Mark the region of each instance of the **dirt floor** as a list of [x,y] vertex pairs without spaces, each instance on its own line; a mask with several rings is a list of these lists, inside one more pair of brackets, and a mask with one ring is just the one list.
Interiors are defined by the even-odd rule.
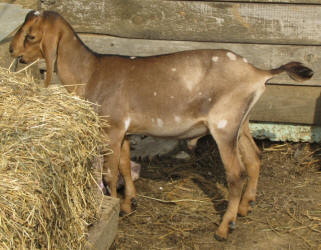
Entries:
[[257,197],[257,203],[250,214],[246,217],[238,217],[236,228],[225,242],[219,242],[214,239],[213,235],[226,208],[227,191],[223,166],[219,158],[216,145],[210,137],[205,137],[198,144],[195,154],[188,160],[177,160],[170,156],[141,162],[143,166],[141,177],[136,183],[138,198],[138,209],[133,213],[120,219],[118,235],[111,249],[279,249],[321,249],[321,146],[316,144],[294,143],[272,143],[268,141],[261,141],[257,142],[262,151],[262,166]]

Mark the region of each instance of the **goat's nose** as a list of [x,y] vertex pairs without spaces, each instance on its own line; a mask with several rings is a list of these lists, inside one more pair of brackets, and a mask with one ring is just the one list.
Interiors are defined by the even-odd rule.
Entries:
[[20,63],[24,64],[28,64],[27,63],[23,58],[24,57],[18,57]]

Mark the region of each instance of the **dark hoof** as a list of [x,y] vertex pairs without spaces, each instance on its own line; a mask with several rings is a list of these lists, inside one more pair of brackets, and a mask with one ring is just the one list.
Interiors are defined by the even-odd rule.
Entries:
[[134,210],[136,210],[137,206],[137,202],[136,198],[132,197],[134,198],[131,198],[131,208]]
[[123,217],[127,214],[123,211],[120,211],[119,214],[120,217]]
[[249,204],[252,208],[256,206],[256,202],[254,201],[250,201]]
[[234,230],[236,227],[236,223],[233,221],[232,220],[229,224],[229,228],[230,230]]
[[214,236],[214,238],[218,241],[226,241],[226,238],[224,238],[220,236],[215,233]]

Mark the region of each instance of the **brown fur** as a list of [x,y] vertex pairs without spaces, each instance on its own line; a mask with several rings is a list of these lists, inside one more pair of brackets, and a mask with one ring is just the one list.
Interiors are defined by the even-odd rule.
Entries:
[[[261,70],[246,62],[246,60],[232,52],[225,50],[194,50],[159,56],[131,59],[127,57],[97,54],[88,49],[80,40],[68,23],[57,13],[48,11],[41,13],[30,12],[21,28],[16,34],[10,46],[10,51],[14,57],[20,57],[22,62],[30,62],[38,58],[44,58],[47,66],[47,76],[44,84],[48,87],[56,63],[58,75],[64,85],[85,84],[80,87],[67,87],[68,91],[73,91],[82,97],[100,105],[99,114],[108,115],[111,128],[107,131],[111,140],[112,156],[105,158],[104,169],[104,179],[110,186],[112,196],[117,197],[116,186],[119,171],[124,176],[126,193],[121,209],[126,212],[131,212],[131,203],[135,197],[135,190],[130,174],[130,158],[129,145],[125,134],[140,134],[181,139],[186,138],[192,139],[210,133],[217,142],[225,168],[229,189],[229,200],[228,207],[222,221],[215,234],[220,239],[227,239],[229,225],[233,227],[238,213],[245,216],[248,212],[250,202],[255,200],[260,163],[257,148],[248,128],[248,114],[264,91],[266,81],[275,75],[285,71],[295,79],[305,80],[312,76],[312,71],[298,63],[287,64],[273,70]],[[242,200],[241,195],[245,181],[244,172],[248,174],[248,181]]]

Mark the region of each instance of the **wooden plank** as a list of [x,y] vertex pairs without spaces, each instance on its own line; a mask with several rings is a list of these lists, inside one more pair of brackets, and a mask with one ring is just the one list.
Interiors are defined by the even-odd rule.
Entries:
[[321,143],[321,126],[302,125],[294,124],[272,123],[265,123],[267,122],[261,123],[253,122],[249,125],[252,136],[257,139],[268,139],[272,141],[283,141],[302,142],[317,143]]
[[[1,0],[0,2],[10,4],[20,5],[22,8],[27,9],[37,9],[39,6],[39,2],[41,1],[37,0]],[[23,20],[25,19],[22,16]]]
[[76,31],[93,33],[106,34],[123,37],[148,39],[202,41],[273,44],[293,44],[320,45],[321,29],[321,5],[272,4],[266,3],[199,2],[180,1],[138,0],[71,0],[67,1],[57,0],[51,5],[43,6],[44,8],[58,11],[72,24]]
[[88,237],[88,241],[85,249],[92,250],[92,249],[99,250],[104,250],[109,248],[113,242],[118,230],[118,225],[119,213],[120,209],[119,200],[108,196],[104,196],[103,198],[101,216],[99,222],[89,229]]
[[30,9],[22,8],[22,6],[21,5],[2,3],[0,3],[0,24],[1,22],[0,31],[0,41],[2,42],[3,38],[4,39],[14,31],[17,27],[21,25],[25,18],[24,18],[26,14],[30,11]]
[[[124,55],[129,56],[147,56],[171,53],[179,51],[198,49],[215,49],[222,48],[229,49],[247,58],[248,61],[260,68],[267,69],[279,66],[290,61],[299,61],[305,64],[315,70],[314,76],[310,81],[304,82],[304,85],[314,85],[321,86],[321,51],[319,46],[297,46],[275,45],[245,44],[220,43],[200,42],[169,41],[153,40],[131,39],[120,38],[101,35],[83,34],[79,36],[90,48],[99,53]],[[275,78],[271,81],[272,83],[293,84],[302,84],[292,81],[285,73],[280,76]]]
[[250,121],[287,123],[300,124],[317,125],[321,125],[321,88],[319,87],[303,86],[269,85],[261,98],[255,106],[250,114]]

